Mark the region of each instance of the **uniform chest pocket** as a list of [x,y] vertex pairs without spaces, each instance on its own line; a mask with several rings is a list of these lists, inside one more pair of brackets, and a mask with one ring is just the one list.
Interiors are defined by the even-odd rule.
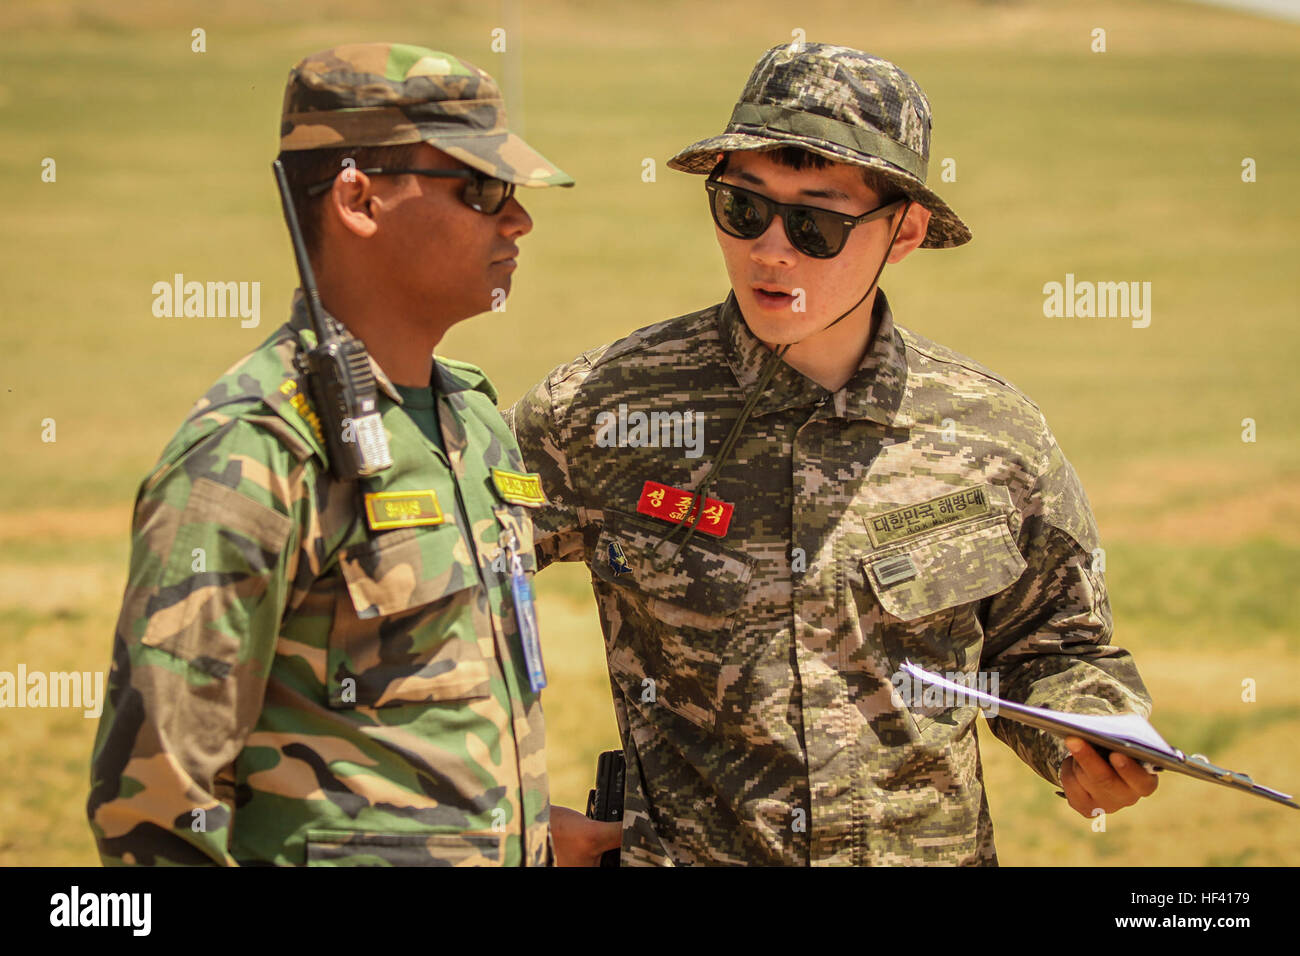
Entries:
[[[665,571],[654,569],[655,548],[667,527],[650,529],[634,519],[616,517],[607,512],[607,521],[597,542],[592,568],[600,601],[605,605],[606,637],[610,671],[629,701],[655,723],[656,708],[664,708],[707,729],[713,729],[723,702],[725,665],[736,657],[730,638],[753,571],[754,559],[696,535]],[[670,554],[675,544],[662,548],[661,555]]]
[[381,707],[488,696],[490,675],[486,657],[492,654],[491,622],[477,572],[457,527],[450,523],[382,532],[341,552],[338,563],[345,583],[337,598],[327,657],[327,685],[330,707]]
[[[984,631],[978,616],[980,602],[1008,588],[1018,580],[1027,565],[1012,536],[1006,515],[994,515],[877,550],[862,560],[863,572],[882,610],[881,637],[885,651],[896,671],[907,658],[927,670],[948,674],[973,672],[978,666]],[[940,715],[947,707],[908,704],[920,726]]]

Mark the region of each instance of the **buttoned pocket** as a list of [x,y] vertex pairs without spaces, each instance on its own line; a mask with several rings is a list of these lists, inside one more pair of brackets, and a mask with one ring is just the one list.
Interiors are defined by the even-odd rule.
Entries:
[[[896,671],[906,659],[926,669],[946,675],[973,673],[977,669],[983,642],[983,623],[978,616],[981,602],[1015,584],[1027,566],[1011,534],[1006,514],[996,514],[879,549],[862,560],[863,572],[881,608],[883,647]],[[954,708],[931,697],[923,700],[912,686],[908,707],[920,728]]]
[[1006,516],[997,515],[963,526],[958,526],[875,552],[863,560],[864,570],[882,607],[889,615],[906,622],[916,621],[953,607],[970,603],[997,593],[1014,583],[1028,566],[1011,536]]
[[[753,572],[754,560],[697,534],[665,570],[654,568],[655,548],[667,530],[607,512],[605,525],[597,541],[592,567],[602,601],[609,602],[604,616],[610,669],[631,704],[653,718],[655,708],[662,707],[707,729],[715,726],[723,695],[723,667],[730,659],[729,640]],[[659,553],[667,556],[676,544],[664,546]]]
[[338,708],[361,706],[378,707],[488,696],[490,677],[486,657],[492,653],[490,620],[480,594],[480,580],[458,528],[450,522],[439,526],[393,530],[375,535],[340,552],[339,565],[345,584],[338,596],[329,642],[327,682],[330,706]]

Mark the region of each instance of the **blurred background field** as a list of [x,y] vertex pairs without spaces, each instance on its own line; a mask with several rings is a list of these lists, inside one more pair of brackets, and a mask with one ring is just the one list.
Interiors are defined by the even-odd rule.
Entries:
[[[1039,403],[1088,490],[1102,533],[1118,643],[1132,649],[1156,702],[1153,721],[1170,742],[1292,793],[1300,791],[1300,480],[1300,269],[1299,26],[1182,2],[841,2],[607,3],[556,0],[544,4],[357,2],[102,3],[8,0],[0,12],[0,175],[8,198],[0,240],[0,438],[7,460],[0,487],[0,670],[105,670],[124,577],[133,492],[192,403],[215,377],[282,323],[296,278],[270,175],[283,79],[301,55],[346,41],[397,40],[450,49],[504,79],[508,64],[489,47],[496,26],[523,52],[514,103],[530,141],[578,180],[577,189],[530,191],[522,197],[534,220],[506,312],[481,316],[455,329],[441,351],[485,366],[509,404],[551,367],[629,330],[721,300],[727,288],[699,182],[665,167],[675,150],[721,128],[756,56],[802,29],[809,38],[857,46],[893,59],[922,83],[936,111],[930,180],[975,231],[964,249],[918,253],[883,277],[898,321],[1001,372]],[[1098,834],[986,731],[982,748],[999,853],[1005,865],[1243,865],[1300,863],[1295,811],[1169,775],[1155,798],[1120,813]],[[0,710],[0,865],[96,863],[83,812],[94,723],[72,710]],[[554,802],[582,807],[599,751],[617,743],[599,632],[583,567],[557,567],[537,580],[550,686],[546,698]],[[190,279],[262,282],[262,325],[244,330],[235,319],[155,319],[150,286],[180,272]],[[1078,279],[1152,282],[1152,321],[1043,318],[1043,284]],[[939,182],[942,158],[956,159],[956,182]],[[191,53],[192,29],[206,29],[206,53]],[[57,182],[40,181],[44,157],[57,161]],[[1242,183],[1243,158],[1256,160],[1258,182]],[[56,419],[57,442],[40,441],[44,418]],[[1091,52],[1095,28],[1106,30],[1106,53]],[[641,181],[645,157],[657,162],[655,182]],[[1242,442],[1245,418],[1254,419],[1257,441]]]

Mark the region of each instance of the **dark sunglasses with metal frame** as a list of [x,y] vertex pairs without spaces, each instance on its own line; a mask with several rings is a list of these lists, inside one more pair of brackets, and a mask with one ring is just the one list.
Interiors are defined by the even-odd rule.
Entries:
[[894,200],[856,217],[844,213],[808,205],[780,203],[758,193],[720,181],[711,176],[704,184],[710,198],[710,208],[715,222],[722,231],[736,238],[752,240],[764,234],[775,215],[780,215],[792,246],[802,254],[815,258],[833,258],[842,251],[854,227],[889,215],[907,199]]
[[[368,175],[388,175],[411,174],[439,178],[463,178],[469,180],[460,194],[461,201],[474,210],[489,216],[497,215],[514,194],[515,184],[485,174],[477,170],[467,169],[452,169],[381,168],[377,167],[355,170]],[[332,187],[335,177],[330,180],[312,185],[305,190],[308,197],[319,195]]]

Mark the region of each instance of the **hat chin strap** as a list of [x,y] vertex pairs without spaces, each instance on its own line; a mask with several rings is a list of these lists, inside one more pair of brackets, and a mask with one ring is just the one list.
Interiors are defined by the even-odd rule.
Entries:
[[[654,547],[654,556],[650,561],[655,571],[663,572],[671,565],[695,534],[707,500],[707,491],[733,452],[741,431],[751,415],[759,399],[766,390],[784,356],[798,342],[785,344],[771,351],[761,367],[755,388],[750,393],[740,413],[713,459],[705,476],[693,492],[688,516],[694,512],[694,517],[689,524],[684,520],[667,531]],[[868,288],[854,305],[820,330],[802,338],[801,342],[832,327],[860,307],[875,288],[912,203],[910,199],[905,203],[903,215],[894,230],[885,253]],[[685,536],[667,556],[660,554],[662,545],[671,543],[681,529],[686,529]]]
[[869,286],[858,301],[846,311],[818,331],[810,333],[796,342],[787,344],[773,353],[784,357],[791,347],[825,331],[837,324],[860,307],[876,288],[879,279],[888,260],[889,255],[900,233],[907,214],[914,201],[907,199],[903,209],[903,214],[894,230],[886,250]]

